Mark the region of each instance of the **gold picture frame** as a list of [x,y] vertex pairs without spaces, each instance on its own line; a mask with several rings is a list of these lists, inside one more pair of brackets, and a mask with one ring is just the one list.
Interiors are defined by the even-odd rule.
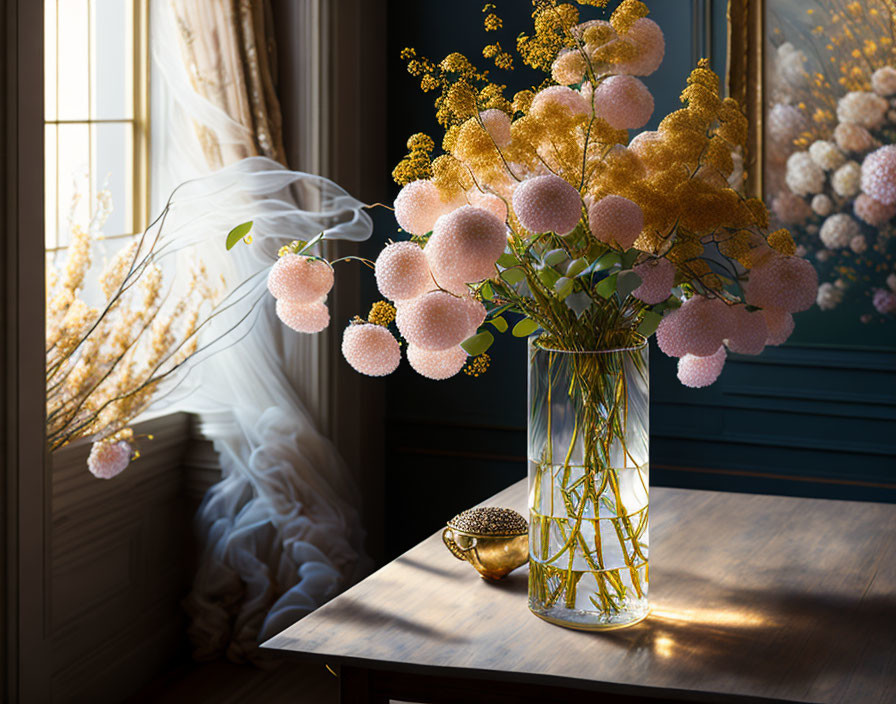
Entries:
[[747,176],[745,187],[748,195],[761,197],[763,192],[764,144],[763,136],[764,126],[764,108],[763,75],[764,71],[763,48],[765,33],[765,0],[729,0],[727,13],[728,23],[726,80],[730,97],[736,98],[741,104],[749,121],[749,130],[744,161]]

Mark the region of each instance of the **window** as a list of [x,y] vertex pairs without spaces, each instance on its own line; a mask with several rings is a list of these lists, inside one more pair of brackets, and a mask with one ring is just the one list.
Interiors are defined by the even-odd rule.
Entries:
[[[103,229],[106,239],[130,235],[145,229],[148,204],[148,148],[149,132],[147,102],[148,65],[147,46],[147,0],[44,0],[45,62],[45,192],[46,249],[51,251],[66,247],[71,214],[77,223],[87,223],[99,192],[106,189],[110,194],[113,210]],[[81,195],[72,212],[73,195]]]

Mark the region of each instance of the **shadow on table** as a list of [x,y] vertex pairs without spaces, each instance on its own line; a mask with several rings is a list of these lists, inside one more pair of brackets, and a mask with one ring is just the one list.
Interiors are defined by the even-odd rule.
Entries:
[[785,678],[791,682],[811,681],[823,675],[833,683],[842,675],[875,675],[890,666],[896,617],[896,596],[873,596],[853,601],[839,596],[782,590],[723,587],[688,573],[667,573],[663,579],[675,584],[675,598],[664,598],[662,591],[652,600],[650,616],[642,623],[628,629],[604,633],[600,636],[635,653],[650,653],[658,660],[671,660],[676,668],[687,668],[697,672],[730,672],[739,678],[769,682]]

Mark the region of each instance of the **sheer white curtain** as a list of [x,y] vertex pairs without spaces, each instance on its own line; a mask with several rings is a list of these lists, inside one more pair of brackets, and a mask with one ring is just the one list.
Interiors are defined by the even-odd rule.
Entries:
[[[152,0],[153,198],[157,213],[174,190],[164,228],[166,239],[194,243],[212,278],[223,277],[234,294],[231,307],[205,332],[207,340],[225,336],[209,349],[165,402],[170,408],[200,413],[204,435],[212,439],[221,459],[222,480],[208,491],[196,520],[204,551],[193,588],[185,604],[191,618],[190,633],[199,659],[225,655],[237,661],[255,658],[257,645],[335,595],[369,567],[363,552],[356,486],[331,443],[318,431],[296,388],[309,362],[301,356],[298,335],[278,322],[264,284],[267,268],[275,261],[277,248],[293,239],[307,239],[326,229],[328,238],[362,240],[370,235],[371,223],[360,202],[326,179],[291,171],[263,156],[241,160],[211,175],[201,141],[211,134],[222,144],[251,144],[251,131],[195,91],[184,59],[177,20],[170,0]],[[230,227],[252,219],[254,242],[226,253],[223,242]],[[180,267],[187,250],[177,246],[170,271]]]

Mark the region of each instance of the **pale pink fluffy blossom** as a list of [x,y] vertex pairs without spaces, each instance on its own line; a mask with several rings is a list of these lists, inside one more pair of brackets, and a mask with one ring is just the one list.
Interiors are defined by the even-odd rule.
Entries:
[[732,332],[734,325],[733,315],[728,305],[719,299],[712,299],[697,295],[689,299],[679,308],[669,313],[662,319],[656,332],[656,340],[661,350],[667,355],[673,357],[681,357],[687,354],[702,356],[712,355]]
[[650,92],[642,82],[633,76],[625,75],[616,75],[605,79],[595,90],[594,99],[595,115],[606,120],[615,129],[637,129],[642,127],[649,121],[654,109],[654,101]]
[[438,219],[434,227],[433,233],[424,250],[430,268],[437,282],[444,286],[455,282],[464,283],[478,282],[495,274],[495,263],[505,248],[507,227],[504,222],[487,210],[466,205]]
[[564,86],[568,86],[581,82],[586,69],[586,65],[585,60],[580,51],[567,49],[560,52],[554,61],[551,68],[552,77],[557,83]]
[[811,215],[812,211],[809,205],[804,199],[789,191],[783,191],[774,197],[771,209],[779,221],[784,224],[794,225],[803,223]]
[[887,145],[878,149],[867,156],[861,167],[861,190],[884,205],[896,205],[896,145]]
[[591,233],[599,240],[607,244],[615,243],[623,249],[630,249],[644,228],[644,213],[637,203],[621,196],[609,195],[592,204],[588,209],[588,223],[591,228]]
[[644,17],[635,21],[630,27],[628,32],[617,40],[634,44],[638,52],[637,57],[631,60],[614,64],[614,71],[621,74],[628,74],[636,76],[645,76],[653,74],[659,67],[663,60],[665,52],[665,44],[664,35],[658,24],[648,18]]
[[783,344],[790,336],[794,328],[794,321],[792,316],[789,312],[778,309],[763,309],[761,312],[765,319],[768,330],[768,337],[765,343],[770,346],[777,346]]
[[466,308],[458,297],[443,291],[432,291],[410,301],[405,302],[397,308],[396,324],[403,337],[410,343],[428,351],[444,350],[457,345],[468,337],[470,326],[470,316]]
[[385,327],[370,323],[358,323],[349,325],[344,331],[341,348],[344,358],[350,366],[360,373],[370,376],[384,376],[390,374],[398,367],[401,357],[400,346],[393,334]]
[[837,117],[840,123],[850,122],[866,128],[874,129],[881,125],[889,106],[888,101],[873,93],[862,91],[852,91],[840,98],[837,105]]
[[326,296],[333,286],[334,274],[331,265],[326,261],[296,254],[287,254],[278,259],[270,270],[267,281],[268,290],[275,298],[300,303],[310,303]]
[[865,252],[868,246],[864,235],[861,234],[854,237],[850,240],[849,246],[851,250],[857,254],[861,254]]
[[504,111],[497,109],[488,109],[480,113],[480,118],[487,132],[498,147],[501,148],[506,147],[511,142],[511,121],[509,116]]
[[589,107],[587,101],[576,91],[566,86],[551,86],[541,90],[535,95],[530,108],[530,112],[537,115],[544,107],[550,104],[556,104],[564,107],[574,114],[579,114],[584,115],[589,113]]
[[533,233],[554,232],[563,236],[572,231],[580,221],[582,210],[581,196],[575,188],[559,176],[549,174],[528,179],[516,187],[513,196],[513,209],[523,227]]
[[873,305],[878,312],[882,314],[896,314],[896,293],[883,289],[877,289],[874,293],[872,300]]
[[325,303],[321,301],[303,304],[281,299],[276,301],[276,314],[283,323],[295,331],[308,334],[320,332],[328,326],[330,319],[329,311]]
[[132,447],[125,441],[121,440],[113,442],[102,441],[93,443],[87,462],[89,471],[96,477],[102,479],[110,479],[116,476],[126,469],[132,458]]
[[407,241],[388,244],[377,257],[374,274],[379,292],[386,298],[395,301],[415,298],[432,286],[433,282],[426,256],[422,248],[414,242]]
[[819,285],[816,297],[816,303],[821,310],[831,310],[835,308],[842,302],[843,296],[843,290],[829,282],[825,282]]
[[869,150],[875,145],[875,141],[871,134],[862,126],[852,123],[847,122],[838,124],[834,132],[834,138],[839,148],[844,151],[849,152],[863,152]]
[[768,335],[768,328],[765,318],[760,311],[751,311],[744,305],[737,305],[732,307],[734,322],[734,327],[726,343],[729,349],[733,352],[750,355],[757,355],[761,353],[765,346]]
[[872,75],[871,80],[872,89],[879,95],[884,97],[888,97],[896,93],[896,68],[889,66],[884,66],[874,71]]
[[676,269],[674,264],[664,258],[655,258],[635,266],[633,271],[640,276],[642,283],[632,292],[632,296],[648,304],[655,304],[665,301],[669,296],[674,283]]
[[726,354],[724,346],[720,346],[712,355],[702,357],[688,354],[679,359],[677,375],[682,384],[691,388],[702,388],[710,385],[716,381],[720,375],[726,359]]
[[443,380],[454,376],[460,372],[466,362],[468,354],[458,345],[441,351],[429,351],[412,344],[407,347],[407,356],[411,367],[421,375],[432,380]]
[[401,228],[414,235],[423,235],[431,231],[437,219],[451,209],[451,204],[444,201],[439,190],[435,184],[428,180],[418,180],[405,185],[399,193],[394,202],[396,220]]
[[752,269],[746,288],[746,302],[757,307],[781,309],[792,313],[807,310],[814,303],[818,285],[817,271],[808,261],[797,257],[779,255],[770,258],[761,265]]
[[469,295],[465,295],[461,297],[461,302],[468,316],[469,325],[467,333],[464,339],[475,334],[477,329],[484,323],[487,313],[486,309],[482,302]]
[[496,195],[489,193],[484,193],[475,188],[467,192],[467,199],[470,204],[476,207],[481,208],[490,212],[503,222],[507,220],[507,206],[502,198]]

